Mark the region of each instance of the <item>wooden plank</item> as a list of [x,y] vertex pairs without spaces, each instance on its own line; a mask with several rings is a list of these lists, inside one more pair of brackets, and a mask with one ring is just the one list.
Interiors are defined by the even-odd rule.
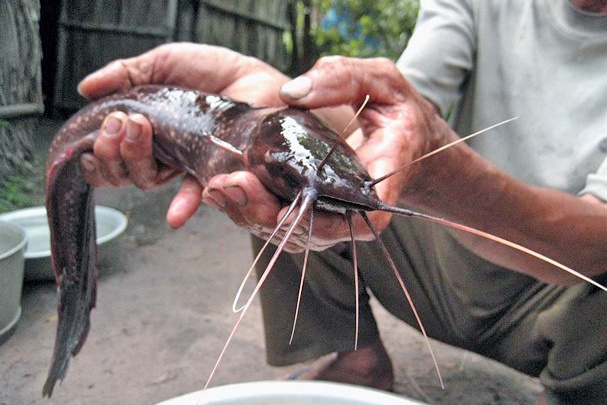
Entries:
[[[244,1],[240,2],[231,2],[212,0],[201,0],[202,4],[215,12],[237,17],[241,19],[256,23],[256,24],[266,26],[280,30],[286,31],[290,30],[290,21],[286,18],[280,18],[286,15],[286,8],[283,10],[277,10],[277,6],[267,0],[250,3],[245,12],[243,5]],[[272,19],[272,14],[264,12],[269,10],[280,11],[274,15],[278,18]],[[278,3],[278,8],[282,9],[281,5],[286,5],[286,2],[282,1]],[[252,7],[251,8],[250,4],[257,5]]]
[[13,118],[23,117],[35,115],[41,115],[44,111],[44,105],[41,103],[17,103],[19,104],[4,105],[0,107],[0,119],[4,119],[7,120]]
[[56,110],[65,110],[70,111],[81,107],[86,103],[76,92],[77,83],[86,75],[115,59],[126,58],[142,53],[162,43],[173,40],[175,33],[178,0],[103,0],[92,2],[85,0],[63,0],[63,4],[59,27],[58,64],[54,102]]
[[61,27],[67,30],[86,32],[106,32],[114,34],[125,34],[135,36],[152,37],[165,39],[167,36],[167,27],[144,27],[125,25],[105,24],[101,23],[71,22],[63,22]]
[[291,2],[282,0],[243,0],[228,2],[217,0],[200,0],[198,16],[196,23],[194,41],[229,47],[244,54],[251,55],[263,60],[284,71],[290,68],[291,62],[283,40],[285,32],[290,32],[291,28],[289,13]]

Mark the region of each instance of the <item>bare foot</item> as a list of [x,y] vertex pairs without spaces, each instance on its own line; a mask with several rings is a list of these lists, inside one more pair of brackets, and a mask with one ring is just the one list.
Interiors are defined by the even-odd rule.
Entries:
[[392,364],[390,359],[380,339],[377,342],[354,351],[340,352],[327,361],[319,362],[309,369],[298,375],[296,379],[301,380],[321,380],[346,383],[371,387],[383,390],[391,391],[393,387],[393,380],[394,378]]

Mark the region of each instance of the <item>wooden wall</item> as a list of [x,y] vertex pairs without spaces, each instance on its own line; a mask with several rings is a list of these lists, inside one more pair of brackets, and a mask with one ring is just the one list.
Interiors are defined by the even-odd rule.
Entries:
[[162,43],[173,41],[188,41],[226,46],[246,54],[258,57],[285,71],[289,69],[291,62],[284,40],[285,33],[290,31],[294,1],[287,0],[100,0],[92,2],[85,0],[63,0],[59,24],[57,67],[54,94],[54,105],[57,109],[70,111],[82,107],[85,102],[76,92],[77,83],[87,74],[115,59],[137,55]]
[[43,112],[40,63],[41,57],[41,49],[38,33],[38,26],[40,6],[38,0],[1,0],[0,5],[0,62],[0,185],[4,183],[6,177],[17,172],[28,169],[33,158],[32,132],[36,121],[35,117]]

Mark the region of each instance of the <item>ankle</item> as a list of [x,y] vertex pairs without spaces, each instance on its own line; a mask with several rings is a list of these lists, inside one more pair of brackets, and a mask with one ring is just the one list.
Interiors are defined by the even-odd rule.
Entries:
[[535,405],[548,405],[548,403],[546,399],[546,397],[544,393],[542,393],[537,396]]
[[382,375],[388,375],[393,378],[393,369],[391,360],[387,353],[382,341],[378,341],[370,345],[360,348],[355,351],[342,352],[338,353],[334,363],[343,365],[351,369],[358,374],[367,376]]
[[394,377],[392,363],[381,341],[377,341],[368,346],[362,347],[355,351],[339,352],[333,357],[327,360],[317,362],[313,367],[295,373],[293,377],[289,376],[288,379],[309,380],[323,380],[371,387],[378,389],[391,391],[393,388],[393,383]]
[[394,376],[392,363],[382,343],[379,339],[378,341],[368,346],[360,348],[356,351],[342,352],[338,353],[330,366],[326,368],[326,372],[336,375],[344,376],[343,382],[368,386],[385,390],[391,390],[393,385]]

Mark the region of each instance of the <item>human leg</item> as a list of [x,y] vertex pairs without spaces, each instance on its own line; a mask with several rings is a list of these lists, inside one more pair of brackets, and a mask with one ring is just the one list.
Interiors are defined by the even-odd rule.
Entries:
[[[261,292],[269,364],[277,365],[293,364],[335,352],[339,354],[328,363],[321,363],[302,376],[306,378],[320,378],[337,379],[333,371],[350,367],[340,363],[348,361],[356,365],[356,359],[363,374],[361,363],[372,364],[375,359],[381,366],[367,368],[392,372],[384,350],[368,302],[367,286],[371,289],[380,302],[392,313],[414,326],[418,326],[398,283],[376,243],[358,243],[360,278],[360,316],[359,347],[365,349],[354,352],[354,317],[356,312],[351,249],[350,244],[341,244],[331,250],[311,254],[295,337],[292,344],[288,344],[294,314],[302,264],[301,255],[282,255]],[[467,330],[460,330],[460,324],[472,329],[485,322],[485,318],[472,322],[463,315],[469,302],[461,299],[450,281],[445,279],[444,263],[437,259],[436,251],[443,248],[440,237],[434,236],[435,228],[422,224],[414,227],[409,219],[397,219],[382,236],[403,280],[407,284],[424,324],[430,335],[444,341],[464,347],[475,346],[467,341]],[[265,253],[258,267],[263,271],[274,250]],[[259,241],[254,241],[258,250],[263,244]],[[503,297],[501,302],[509,302],[511,297]],[[463,266],[469,263],[464,259]],[[471,333],[476,336],[475,328]]]
[[[546,365],[539,375],[540,380],[546,389],[547,403],[551,405],[585,405],[607,403],[607,346],[604,341],[607,334],[607,319],[605,315],[607,306],[607,293],[587,284],[579,284],[568,289],[553,306],[538,315],[537,328],[541,338],[549,349]],[[603,283],[607,282],[607,276],[602,276]]]
[[[515,309],[508,329],[503,329],[501,336],[496,336],[492,344],[493,350],[485,350],[484,354],[538,378],[544,387],[544,392],[538,399],[538,405],[586,405],[607,403],[607,348],[604,337],[607,333],[607,319],[604,315],[607,307],[607,294],[595,287],[584,283],[568,287],[547,286],[527,301],[525,306],[520,306]],[[604,284],[607,280],[605,275],[600,282]]]
[[[405,219],[395,221],[382,236],[411,295],[429,335],[450,344],[468,349],[495,359],[530,375],[539,376],[545,385],[548,404],[584,403],[579,400],[588,396],[590,403],[607,396],[603,391],[605,349],[600,339],[606,334],[604,317],[600,317],[600,308],[605,308],[607,295],[599,291],[597,295],[587,293],[588,286],[562,287],[546,285],[528,277],[493,265],[472,254],[462,247],[442,229],[433,225],[412,225]],[[315,346],[314,341],[321,340],[322,350],[299,351],[307,356],[283,356],[293,362],[301,361],[334,351],[341,353],[351,351],[353,323],[354,306],[329,297],[337,291],[342,299],[352,296],[350,249],[345,243],[338,249],[313,255],[315,259],[310,267],[318,270],[309,273],[310,293],[304,292],[304,304],[312,295],[315,304],[307,307],[307,321],[317,326],[300,328],[304,346]],[[362,284],[392,313],[413,326],[417,326],[404,295],[375,243],[357,243]],[[374,344],[378,337],[365,293],[361,287],[362,305],[362,348]],[[281,271],[274,273],[292,282],[291,291],[297,291],[299,277],[288,277]],[[323,309],[327,303],[336,308],[338,316],[327,316]],[[291,327],[283,328],[283,340],[287,342]],[[281,312],[284,300],[273,306]],[[324,281],[318,282],[317,277],[328,274]],[[324,326],[333,331],[326,335]],[[279,283],[277,292],[284,295]],[[575,402],[567,402],[569,397],[575,398]],[[339,278],[333,272],[338,267]],[[342,286],[334,289],[336,282]],[[322,333],[317,337],[314,330]]]
[[[405,246],[407,255],[394,254],[394,258],[430,335],[447,343],[477,352],[530,375],[539,377],[545,388],[545,403],[555,405],[607,403],[607,345],[603,342],[607,332],[607,319],[604,315],[607,307],[607,294],[597,288],[583,282],[571,287],[549,285],[488,263],[465,250],[444,230],[433,225],[401,226],[389,227],[382,237],[389,246]],[[363,274],[367,286],[385,307],[398,317],[415,326],[415,321],[404,300],[397,297],[403,293],[385,283],[385,278],[364,261],[374,256],[361,250]],[[607,274],[599,282],[607,284]]]
[[[281,366],[319,358],[327,354],[334,354],[329,358],[318,362],[298,374],[297,379],[327,380],[368,386],[380,389],[391,390],[393,383],[393,371],[391,362],[381,340],[368,302],[369,298],[362,279],[359,291],[355,291],[351,261],[343,251],[349,247],[345,243],[332,250],[310,258],[303,294],[293,341],[289,344],[294,318],[297,296],[301,277],[302,255],[282,255],[260,292],[263,314],[268,364]],[[263,271],[275,249],[270,249],[261,259],[257,271]],[[360,320],[358,332],[356,328],[355,317],[356,310],[355,294],[359,295],[360,305],[359,312]],[[263,244],[259,239],[253,238],[254,251],[258,251]],[[358,348],[354,345],[358,333]]]
[[317,361],[310,367],[305,367],[298,371],[293,379],[304,380],[320,380],[346,383],[366,386],[391,391],[393,388],[394,379],[393,368],[391,360],[387,353],[382,341],[379,338],[376,342],[360,347],[355,350],[344,351],[335,353],[327,359]]
[[[268,363],[277,366],[293,364],[321,357],[329,353],[350,351],[354,349],[355,341],[355,297],[358,293],[360,304],[360,327],[358,333],[358,342],[360,347],[367,346],[379,340],[379,333],[368,302],[369,297],[362,281],[358,292],[355,291],[351,263],[343,252],[349,249],[348,244],[341,244],[331,250],[310,256],[306,278],[293,341],[289,343],[295,314],[297,298],[302,272],[302,255],[282,254],[260,292],[266,340]],[[274,251],[274,247],[270,247],[262,256],[257,267],[259,272],[264,270]],[[264,242],[254,237],[253,242],[254,251],[258,251]]]

